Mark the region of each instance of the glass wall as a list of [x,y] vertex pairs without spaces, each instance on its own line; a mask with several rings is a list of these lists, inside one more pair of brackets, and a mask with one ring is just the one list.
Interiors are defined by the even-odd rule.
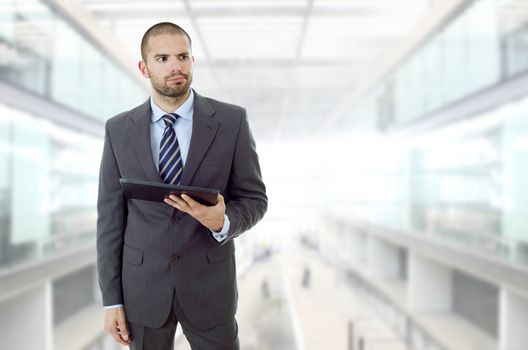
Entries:
[[499,29],[504,59],[503,69],[506,76],[517,74],[527,69],[528,65],[528,9],[524,0],[507,0],[502,1],[498,13],[498,17]]
[[101,121],[147,99],[147,90],[118,64],[97,48],[75,29],[70,25],[69,21],[53,11],[42,0],[1,0],[0,5],[0,79],[14,85],[52,100]]
[[[31,115],[0,104],[0,268],[45,257],[65,248],[78,246],[85,242],[93,243],[95,238],[96,204],[99,165],[102,148],[102,138],[62,127],[49,121],[46,115]],[[30,93],[38,95],[78,113],[79,118],[92,118],[103,127],[103,122],[108,118],[145,100],[149,92],[129,72],[124,70],[110,55],[94,45],[66,18],[48,6],[47,2],[40,0],[1,0],[0,5],[0,80]]]
[[[480,252],[494,255],[523,264],[528,264],[528,181],[528,162],[528,97],[440,129],[410,136],[390,136],[372,135],[368,137],[348,134],[349,141],[331,144],[333,157],[324,161],[325,174],[343,173],[343,177],[322,189],[332,199],[324,205],[329,209],[337,198],[348,198],[343,207],[348,215],[386,228],[444,238]],[[335,159],[349,159],[347,166]]]
[[[474,2],[445,26],[429,37],[410,54],[390,75],[368,94],[356,108],[358,112],[369,108],[379,121],[378,126],[382,131],[403,126],[456,102],[477,92],[528,71],[528,10],[521,4],[522,0],[479,0]],[[379,102],[374,105],[370,104],[371,98]]]
[[494,124],[480,130],[482,118],[452,130],[453,134],[428,135],[431,139],[413,147],[410,151],[412,159],[413,210],[410,214],[413,227],[416,231],[439,235],[501,254],[505,253],[501,235],[502,189],[501,173],[503,164],[501,154],[502,141],[501,134],[501,126],[498,121]]
[[95,230],[98,170],[102,148],[102,139],[63,128],[37,117],[0,105],[0,197],[0,267],[47,256],[67,247],[77,246],[85,242],[93,242]]
[[[389,76],[372,89],[356,108],[347,122],[348,129],[369,134],[369,138],[359,139],[355,133],[346,135],[353,141],[332,148],[349,149],[339,156],[350,160],[346,172],[347,192],[329,186],[325,189],[333,199],[346,196],[350,199],[346,210],[349,215],[387,228],[445,238],[474,250],[528,265],[528,185],[524,179],[528,178],[528,120],[528,97],[437,130],[419,134],[409,131],[407,136],[396,136],[389,131],[398,127],[401,135],[409,124],[435,111],[440,110],[479,91],[502,83],[521,74],[528,74],[528,8],[518,0],[481,0],[474,2],[443,28],[433,35],[414,52]],[[326,161],[327,172],[339,172],[334,164],[336,157]]]

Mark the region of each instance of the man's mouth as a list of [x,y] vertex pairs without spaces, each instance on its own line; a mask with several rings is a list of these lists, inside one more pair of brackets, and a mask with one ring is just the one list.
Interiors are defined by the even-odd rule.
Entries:
[[185,76],[176,76],[178,77],[174,77],[167,79],[167,82],[175,83],[179,83],[183,82],[186,78]]

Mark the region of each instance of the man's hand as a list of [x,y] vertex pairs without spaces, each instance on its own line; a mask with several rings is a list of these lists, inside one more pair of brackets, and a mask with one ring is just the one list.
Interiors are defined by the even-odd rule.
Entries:
[[206,206],[199,203],[187,195],[183,194],[181,196],[171,195],[163,201],[175,208],[190,215],[198,221],[204,226],[213,231],[220,231],[224,225],[224,216],[226,208],[223,196],[218,193],[218,200],[216,206]]
[[131,340],[126,324],[126,318],[125,313],[123,307],[118,307],[114,308],[108,309],[107,308],[105,316],[105,330],[109,332],[115,340],[115,341],[124,345],[130,345]]

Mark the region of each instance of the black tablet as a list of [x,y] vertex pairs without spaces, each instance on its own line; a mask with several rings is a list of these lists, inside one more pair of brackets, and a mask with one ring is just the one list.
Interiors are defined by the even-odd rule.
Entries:
[[188,195],[199,203],[210,206],[217,204],[217,196],[221,191],[214,189],[176,185],[138,180],[120,178],[120,183],[124,193],[127,198],[159,202],[163,202],[163,200],[171,194],[179,195],[184,194]]

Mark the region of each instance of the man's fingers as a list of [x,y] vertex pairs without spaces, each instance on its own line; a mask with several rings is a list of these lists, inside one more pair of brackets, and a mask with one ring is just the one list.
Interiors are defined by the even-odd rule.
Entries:
[[114,336],[115,334],[116,336],[118,332],[117,325],[117,321],[113,322],[110,326],[109,332]]
[[181,197],[175,195],[171,195],[164,200],[166,203],[172,206],[181,211],[192,215],[192,214],[200,205],[199,203],[194,200],[189,196],[182,194]]
[[224,223],[225,205],[223,196],[219,194],[218,197],[218,203],[214,206],[207,206],[203,205],[188,195],[182,193],[181,197],[174,195],[170,195],[164,199],[165,203],[169,204],[180,211],[188,214],[198,221],[204,226],[212,230],[217,231],[223,227]]
[[118,333],[112,333],[112,336],[116,342],[120,343],[124,345],[128,345],[128,342],[125,342]]
[[218,194],[217,199],[217,204],[215,205],[224,205],[224,197],[220,194]]
[[181,197],[191,209],[194,209],[199,203],[194,200],[194,199],[189,196],[185,194],[182,194]]
[[170,195],[169,197],[165,198],[165,202],[170,205],[180,210],[186,206],[186,202],[177,196],[175,195]]
[[121,318],[119,318],[118,321],[118,327],[119,333],[122,339],[126,341],[130,340],[129,339],[129,335],[128,330],[126,326],[126,322]]
[[121,344],[125,345],[129,345],[130,343],[129,338],[128,331],[126,331],[126,336],[124,332],[120,330],[118,326],[116,324],[116,327],[114,327],[111,333],[111,334],[115,341]]
[[124,342],[119,333],[117,321],[113,323],[111,327],[110,332],[115,341],[124,345],[128,345],[128,344]]
[[111,335],[115,341],[126,346],[130,344],[130,336],[126,324],[126,318],[124,312],[122,308],[107,310],[105,320],[105,328]]

